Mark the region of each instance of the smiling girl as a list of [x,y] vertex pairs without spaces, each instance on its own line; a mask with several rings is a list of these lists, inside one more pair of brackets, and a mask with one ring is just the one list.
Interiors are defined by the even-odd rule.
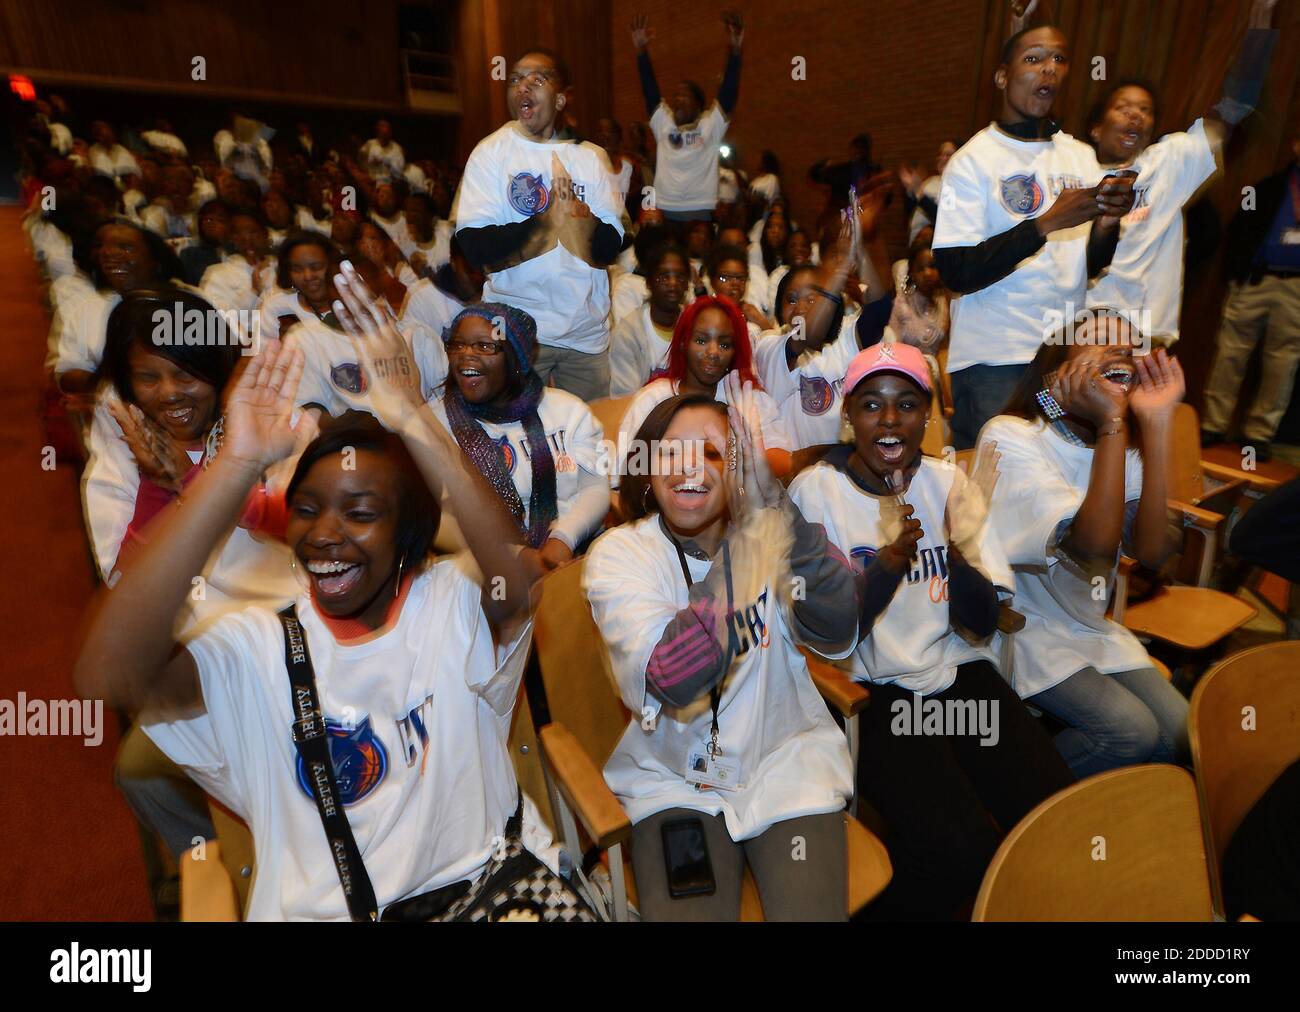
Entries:
[[[334,281],[346,303],[335,306],[374,382],[372,402],[389,431],[351,417],[307,446],[290,481],[287,540],[308,587],[282,615],[257,607],[226,617],[181,649],[172,638],[172,620],[204,559],[230,528],[260,475],[293,452],[297,437],[290,423],[302,360],[293,344],[267,340],[227,400],[225,443],[111,592],[105,595],[89,628],[76,669],[77,685],[86,694],[149,710],[143,720],[149,735],[207,789],[249,821],[259,862],[247,913],[248,919],[372,919],[396,901],[418,897],[412,916],[424,919],[489,906],[503,863],[547,851],[548,840],[530,803],[521,802],[506,743],[531,625],[527,607],[536,572],[522,557],[508,517],[424,403],[408,347],[352,272]],[[431,561],[428,555],[443,494],[454,507],[471,556]],[[329,763],[306,758],[323,724]],[[477,565],[484,584],[467,574]]]
[[597,530],[609,509],[608,486],[597,465],[604,429],[585,403],[561,389],[545,386],[533,366],[537,346],[535,324],[528,314],[500,303],[480,303],[461,310],[445,335],[449,373],[441,398],[434,403],[436,414],[496,492],[547,570],[571,560]]
[[[636,432],[656,405],[676,395],[701,393],[727,403],[727,388],[723,381],[731,372],[754,386],[754,404],[773,468],[780,474],[788,473],[791,444],[775,403],[761,388],[752,368],[752,353],[746,322],[737,305],[726,297],[707,296],[695,299],[681,314],[677,321],[669,354],[666,375],[649,383],[636,394],[624,415],[619,432],[620,474],[624,472],[628,454],[634,449]],[[619,477],[611,475],[616,486]]]
[[[998,625],[999,597],[1008,595],[1014,583],[997,536],[985,519],[985,492],[997,473],[992,451],[970,479],[950,464],[921,455],[920,446],[931,403],[930,372],[918,349],[902,344],[877,344],[852,359],[845,383],[845,411],[854,433],[854,445],[837,448],[791,484],[791,498],[855,564],[860,612],[857,648],[846,666],[850,678],[871,684],[872,703],[861,716],[858,780],[861,797],[886,821],[894,879],[868,913],[885,919],[952,917],[975,892],[1000,837],[1041,800],[1073,779],[1045,735],[997,672],[989,639]],[[988,717],[962,725],[923,726],[912,716],[924,704]]]
[[1014,638],[1013,686],[1023,699],[1068,724],[1054,739],[1062,755],[1080,777],[1139,762],[1187,762],[1187,700],[1153,668],[1144,648],[1128,630],[1105,617],[1110,592],[1098,596],[1096,587],[1112,588],[1121,547],[1148,569],[1158,570],[1178,544],[1167,515],[1167,473],[1171,452],[1173,411],[1185,392],[1181,365],[1162,350],[1139,358],[1133,355],[1138,336],[1124,318],[1105,310],[1084,312],[1073,342],[1049,342],[1039,351],[1003,412],[986,425],[980,440],[997,442],[1004,476],[992,499],[991,516],[1017,572],[1016,606],[1028,623]]
[[[856,617],[850,570],[817,525],[806,523],[767,467],[750,385],[731,377],[728,408],[706,393],[685,393],[658,404],[635,433],[637,440],[662,449],[652,475],[626,477],[620,493],[629,523],[609,531],[595,542],[585,562],[584,589],[609,651],[618,690],[634,716],[605,768],[606,779],[633,821],[632,856],[642,917],[648,920],[736,920],[746,863],[758,883],[767,920],[843,920],[846,915],[846,860],[843,807],[852,787],[847,747],[811,681],[798,643],[831,657],[845,656],[855,639]],[[664,844],[665,828],[684,821],[707,852],[716,886],[710,895],[672,896]],[[793,838],[805,840],[806,860],[790,860]],[[795,577],[807,593],[790,594]]]

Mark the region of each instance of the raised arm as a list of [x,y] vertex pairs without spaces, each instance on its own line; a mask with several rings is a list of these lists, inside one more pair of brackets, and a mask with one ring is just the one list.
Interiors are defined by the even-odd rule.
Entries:
[[738,101],[738,94],[744,27],[742,15],[737,11],[727,11],[722,14],[722,19],[727,29],[729,44],[728,56],[717,98],[718,103],[729,120]]
[[1180,363],[1161,349],[1135,360],[1139,384],[1130,395],[1130,406],[1139,426],[1143,453],[1143,483],[1132,538],[1132,547],[1138,561],[1148,569],[1156,570],[1178,548],[1169,525],[1167,476],[1170,464],[1174,410],[1185,394],[1185,382]]
[[250,491],[268,467],[294,451],[295,439],[289,420],[296,388],[303,370],[303,355],[290,337],[285,343],[269,339],[236,384],[227,403],[223,445],[212,466],[201,474],[160,524],[156,532],[123,569],[115,586],[104,591],[89,625],[74,670],[74,682],[82,696],[106,699],[116,706],[133,711],[152,705],[202,705],[197,669],[187,651],[176,653],[172,634],[175,618],[213,550],[237,523]]
[[504,505],[479,472],[472,468],[449,432],[438,421],[421,393],[419,370],[409,345],[400,335],[390,310],[376,301],[350,262],[345,261],[335,282],[340,298],[334,305],[335,312],[351,339],[370,383],[370,403],[383,425],[400,435],[437,500],[449,503],[470,551],[483,574],[483,610],[498,630],[527,616],[530,609],[532,589],[541,569],[523,552],[519,534]]
[[1278,33],[1271,29],[1272,13],[1277,0],[1254,0],[1249,17],[1245,36],[1225,79],[1221,97],[1208,113],[1206,119],[1206,133],[1215,149],[1221,149],[1235,127],[1251,113],[1258,103],[1271,61],[1272,52]]
[[637,68],[648,116],[652,117],[662,100],[648,52],[648,46],[654,35],[653,29],[649,27],[647,15],[639,14],[634,17],[631,29],[633,42],[637,55]]

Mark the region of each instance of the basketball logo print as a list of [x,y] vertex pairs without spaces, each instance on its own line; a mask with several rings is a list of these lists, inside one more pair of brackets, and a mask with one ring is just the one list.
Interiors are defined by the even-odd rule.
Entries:
[[541,174],[533,175],[527,172],[520,172],[510,180],[508,198],[511,205],[519,213],[531,216],[544,212],[549,204],[549,193],[542,181]]
[[865,546],[856,546],[849,552],[851,564],[859,571],[865,570],[871,563],[877,553],[877,549]]
[[1000,198],[1003,205],[1013,215],[1030,215],[1039,210],[1043,203],[1043,189],[1036,179],[1036,173],[1008,176],[1000,181]]
[[804,413],[810,415],[821,415],[830,410],[834,403],[835,397],[833,386],[823,377],[814,377],[801,376],[799,380],[801,408]]
[[344,363],[331,367],[331,381],[339,388],[356,395],[364,394],[367,388],[364,372],[358,363]]
[[517,459],[514,449],[507,436],[502,436],[495,440],[501,451],[504,463],[508,473],[513,474],[515,470]]
[[[381,740],[374,734],[369,716],[354,729],[349,729],[339,722],[326,718],[326,726],[331,759],[340,799],[345,807],[355,804],[371,794],[386,775],[388,762],[386,752]],[[310,798],[314,796],[302,755],[297,755],[297,777],[300,789]]]

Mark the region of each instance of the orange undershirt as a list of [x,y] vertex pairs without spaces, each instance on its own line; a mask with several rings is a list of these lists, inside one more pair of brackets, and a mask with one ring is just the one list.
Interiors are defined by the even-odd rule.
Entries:
[[312,591],[312,603],[318,615],[337,642],[343,645],[354,645],[374,639],[389,631],[396,623],[409,592],[416,574],[412,571],[408,571],[403,574],[399,590],[387,607],[383,622],[379,627],[372,630],[355,617],[337,618],[326,614],[318,605]]

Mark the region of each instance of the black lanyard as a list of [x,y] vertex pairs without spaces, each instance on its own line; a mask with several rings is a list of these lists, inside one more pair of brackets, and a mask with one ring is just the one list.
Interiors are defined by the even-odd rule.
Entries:
[[[712,719],[710,731],[711,745],[710,759],[721,753],[717,746],[719,731],[718,711],[721,693],[722,678],[710,690],[710,698],[712,710]],[[675,536],[668,532],[669,537],[675,546],[688,591],[694,585],[683,548]],[[728,605],[727,620],[730,626],[732,615],[732,593],[729,550],[728,544],[724,541],[722,546],[724,555],[724,562],[728,595]],[[724,664],[724,678],[731,659],[729,650]]]
[[295,604],[279,612],[285,639],[285,662],[291,686],[292,706],[295,718],[292,727],[292,739],[303,762],[352,921],[377,921],[377,903],[373,888],[344,810],[337,784],[330,752],[329,739],[316,688],[314,672],[303,629],[297,617]]

